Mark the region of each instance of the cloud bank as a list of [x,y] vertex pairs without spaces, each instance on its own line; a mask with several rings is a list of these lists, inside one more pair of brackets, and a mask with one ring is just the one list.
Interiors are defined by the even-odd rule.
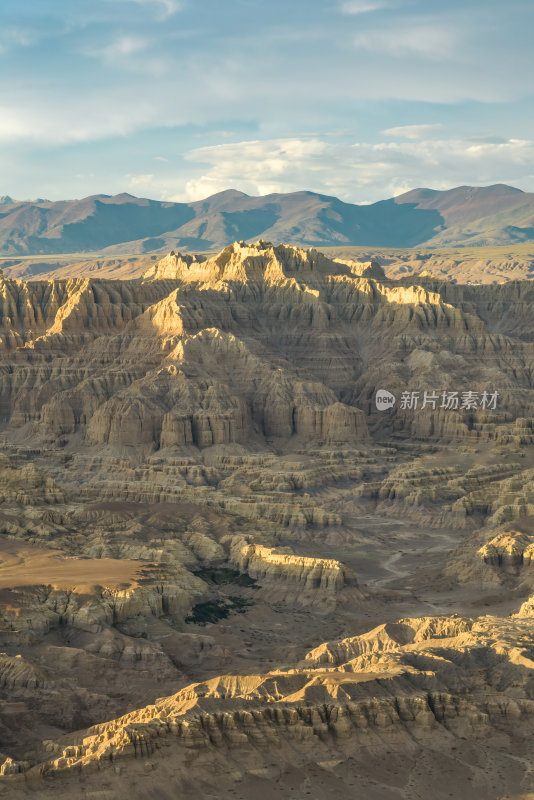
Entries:
[[234,188],[253,195],[296,191],[306,189],[337,196],[351,202],[373,202],[400,194],[414,188],[427,186],[437,189],[448,189],[462,184],[485,185],[504,182],[534,191],[534,141],[513,139],[494,142],[454,139],[393,141],[389,142],[342,144],[315,138],[303,139],[293,138],[264,141],[248,141],[197,148],[187,154],[186,160],[203,168],[198,176],[190,179],[177,191],[179,175],[145,181],[139,180],[130,184],[133,189],[144,181],[144,190],[151,189],[152,195],[180,201],[197,200],[228,188]]

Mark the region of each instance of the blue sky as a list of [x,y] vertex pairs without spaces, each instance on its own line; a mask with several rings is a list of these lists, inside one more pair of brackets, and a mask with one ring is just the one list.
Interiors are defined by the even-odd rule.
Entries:
[[372,202],[420,186],[444,189],[463,184],[486,185],[502,181],[534,192],[534,58],[531,40],[534,23],[533,0],[421,2],[412,0],[83,0],[3,0],[0,9],[0,192],[21,199],[40,197],[59,199],[125,192],[158,199],[195,200],[229,187],[253,194],[304,189],[335,195],[352,202]]

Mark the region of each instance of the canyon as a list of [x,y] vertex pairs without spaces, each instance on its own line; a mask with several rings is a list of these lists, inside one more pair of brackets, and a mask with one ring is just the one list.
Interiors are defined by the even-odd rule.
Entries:
[[[534,336],[532,324],[533,282],[524,279],[474,285],[428,269],[396,270],[378,256],[259,242],[233,242],[217,253],[173,252],[139,261],[135,277],[114,279],[99,272],[26,280],[2,275],[0,282],[0,797],[111,800],[156,797],[259,798],[322,796],[326,798],[524,800],[534,793],[533,715],[534,711]],[[380,389],[396,400],[385,411],[376,406]]]

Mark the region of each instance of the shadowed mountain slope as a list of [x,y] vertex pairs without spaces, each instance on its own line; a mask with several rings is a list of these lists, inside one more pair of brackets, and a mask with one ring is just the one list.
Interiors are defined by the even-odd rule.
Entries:
[[78,200],[54,202],[44,200],[16,202],[5,196],[0,214],[0,253],[11,255],[94,252],[141,254],[152,252],[209,250],[223,247],[236,240],[267,239],[276,243],[287,241],[310,246],[353,245],[380,247],[504,244],[534,240],[534,196],[503,184],[487,187],[461,187],[443,192],[419,188],[401,196],[368,205],[349,204],[333,197],[307,191],[252,197],[234,190],[223,191],[204,200],[190,203],[163,202],[134,197],[125,193],[114,196],[98,195]]

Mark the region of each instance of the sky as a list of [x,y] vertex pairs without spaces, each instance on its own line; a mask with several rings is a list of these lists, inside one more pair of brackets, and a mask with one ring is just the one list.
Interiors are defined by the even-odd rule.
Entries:
[[124,192],[148,198],[189,202],[232,187],[252,195],[308,189],[356,203],[371,203],[422,186],[438,189],[504,183],[534,192],[534,49],[531,42],[534,19],[533,0],[423,0],[106,0],[2,0],[0,7],[0,193],[20,200],[40,197],[55,200]]

